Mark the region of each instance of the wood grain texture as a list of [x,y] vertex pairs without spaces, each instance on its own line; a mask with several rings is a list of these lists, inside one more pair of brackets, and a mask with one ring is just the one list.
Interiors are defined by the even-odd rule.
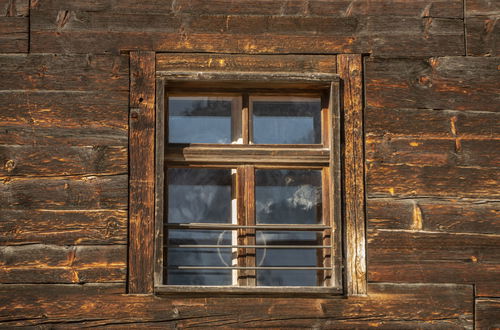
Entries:
[[[250,5],[248,1],[238,4],[228,1],[218,1],[212,6],[216,10],[203,10],[207,5],[174,1],[170,4],[149,2],[140,7],[127,1],[115,8],[108,0],[99,3],[82,5],[80,1],[70,6],[61,0],[34,2],[31,9],[31,48],[36,52],[85,53],[117,53],[121,50],[145,49],[160,51],[244,53],[348,53],[406,54],[410,48],[414,55],[464,55],[463,32],[463,23],[460,3],[456,0],[449,4],[439,1],[418,1],[416,5],[405,7],[398,1],[383,1],[380,5],[395,10],[383,10],[378,6],[370,6],[364,1],[357,6],[345,1],[338,4],[323,1],[303,3],[280,3],[280,13],[273,15],[276,5],[267,0],[260,6],[252,6],[252,14],[236,12]],[[296,14],[286,15],[287,7]],[[393,13],[400,19],[388,19]],[[328,7],[340,5],[341,10]]]
[[0,232],[5,233],[0,238],[0,245],[45,244],[73,245],[90,244],[127,244],[127,210],[16,210],[0,209]]
[[122,245],[102,246],[61,246],[41,244],[18,246],[0,246],[0,283],[77,283],[100,282],[124,282],[126,273],[126,246]]
[[413,230],[370,230],[368,236],[368,277],[370,281],[388,282],[445,283],[497,283],[500,275],[500,263],[498,257],[500,253],[500,235],[494,234],[449,233]]
[[29,0],[0,0],[0,16],[13,17],[29,17]]
[[500,26],[498,22],[500,18],[500,5],[498,1],[478,0],[466,0],[466,18],[465,20],[467,36],[467,55],[476,56],[496,56],[500,55]]
[[498,111],[500,99],[500,72],[497,68],[500,63],[500,58],[448,57],[440,57],[427,59],[412,59],[370,58],[366,64],[366,83],[367,105],[376,108],[423,108],[453,110]]
[[52,176],[79,175],[126,174],[128,170],[128,147],[98,146],[78,147],[64,145],[56,146],[9,145],[0,145],[0,178],[4,177],[19,176]]
[[361,295],[366,294],[366,267],[365,220],[364,160],[363,147],[364,134],[363,129],[363,112],[362,71],[363,65],[361,55],[338,55],[338,72],[342,80],[341,89],[341,95],[343,95],[342,105],[344,120],[344,156],[343,154],[345,213],[345,238],[346,242],[345,253],[346,287],[348,295]]
[[495,329],[500,328],[500,298],[484,298],[480,299],[475,299],[475,325],[476,329]]
[[128,293],[151,293],[153,289],[154,245],[155,183],[155,78],[155,53],[138,51],[130,53],[130,94],[129,165],[129,236]]
[[95,91],[99,90],[106,91],[128,91],[128,56],[93,55],[89,54],[83,55],[37,54],[28,54],[26,55],[0,55],[0,90],[50,90]]
[[396,196],[400,197],[419,196],[450,197],[480,198],[493,199],[499,198],[498,184],[500,176],[496,168],[465,167],[451,166],[415,166],[403,164],[401,165],[388,165],[377,163],[369,163],[367,166],[367,193],[369,197],[385,197]]
[[29,19],[26,17],[0,17],[0,48],[2,53],[28,53],[29,41],[28,43],[29,35],[28,31],[29,27]]
[[260,328],[301,328],[315,326],[319,328],[387,327],[402,328],[426,327],[451,328],[472,328],[473,302],[472,287],[463,285],[427,285],[370,284],[368,297],[353,297],[349,299],[322,299],[300,298],[295,299],[251,297],[237,298],[193,298],[183,297],[161,298],[148,295],[123,295],[108,293],[118,288],[107,286],[98,286],[46,285],[34,287],[30,285],[0,285],[0,294],[2,301],[0,311],[0,320],[2,326],[50,326],[54,328],[65,327],[98,326],[119,327],[178,327],[182,328],[195,327],[216,328],[214,327],[243,328],[250,326]]
[[38,209],[69,210],[96,209],[127,209],[127,175],[115,175],[113,176],[78,176],[38,178],[24,177],[18,177],[6,178],[0,181],[0,197],[3,209],[33,210]]
[[367,206],[368,226],[372,229],[392,229],[415,230],[434,231],[452,233],[500,234],[500,202],[496,201],[478,200],[463,200],[426,198],[406,199],[382,198],[378,199],[367,199]]
[[317,73],[336,73],[336,55],[270,55],[210,54],[168,53],[170,54],[157,54],[156,59],[156,72],[169,71],[222,71],[229,72],[233,71],[240,72],[286,72]]

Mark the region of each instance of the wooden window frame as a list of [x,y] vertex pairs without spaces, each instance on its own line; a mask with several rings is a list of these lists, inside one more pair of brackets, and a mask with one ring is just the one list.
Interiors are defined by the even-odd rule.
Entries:
[[[210,292],[264,294],[323,294],[366,295],[365,230],[362,111],[362,59],[360,55],[337,55],[337,73],[321,73],[307,74],[287,72],[276,73],[220,72],[203,72],[181,71],[155,72],[155,53],[150,51],[131,51],[130,56],[130,104],[129,153],[130,157],[129,230],[129,262],[128,293],[206,293]],[[177,287],[161,285],[159,273],[162,263],[163,197],[165,147],[165,130],[164,103],[165,83],[174,81],[180,91],[186,86],[192,87],[199,81],[222,81],[220,88],[227,86],[227,82],[244,85],[271,81],[277,87],[281,82],[286,89],[292,86],[313,88],[329,86],[330,100],[327,151],[323,148],[305,148],[309,153],[305,159],[312,159],[309,164],[324,164],[317,159],[324,159],[332,178],[327,186],[330,192],[337,191],[338,198],[331,199],[330,210],[338,222],[332,225],[341,238],[334,240],[336,257],[332,258],[335,264],[338,282],[329,287],[299,287],[295,289],[274,287],[198,287],[194,290],[188,286]],[[204,146],[193,146],[184,150],[183,161],[207,161]],[[252,150],[263,155],[270,152],[279,155],[284,147],[270,148],[255,146]],[[287,154],[283,152],[279,164],[286,165]],[[230,145],[233,151],[242,145]],[[217,89],[217,84],[211,87]]]

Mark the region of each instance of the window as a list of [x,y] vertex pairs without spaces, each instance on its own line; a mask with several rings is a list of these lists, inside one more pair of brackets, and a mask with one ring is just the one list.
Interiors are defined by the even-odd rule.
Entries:
[[196,291],[211,290],[244,291],[339,292],[341,287],[340,166],[339,151],[340,147],[338,101],[338,78],[333,75],[319,75],[295,80],[289,76],[241,75],[238,80],[221,74],[214,79],[213,74],[206,77],[198,76],[192,80],[175,78],[165,79],[164,100],[164,126],[163,201],[164,205],[161,244],[157,244],[161,256],[156,279],[157,291],[187,290],[194,287]]
[[274,293],[341,293],[345,295],[366,295],[366,277],[364,187],[362,79],[362,57],[358,55],[280,55],[156,53],[152,51],[130,51],[129,172],[129,231],[127,284],[129,293],[226,292],[265,294]]

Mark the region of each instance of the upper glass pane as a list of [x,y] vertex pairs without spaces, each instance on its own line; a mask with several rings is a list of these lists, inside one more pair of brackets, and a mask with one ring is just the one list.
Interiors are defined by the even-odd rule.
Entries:
[[322,222],[322,200],[321,177],[321,170],[307,170],[287,169],[275,170],[259,169],[255,171],[255,186],[256,220],[258,224],[318,224]]
[[225,96],[169,96],[168,101],[168,139],[169,143],[205,143],[228,144],[232,142],[232,119],[231,114],[233,109],[236,109],[237,97]]
[[278,96],[263,96],[261,97],[251,97],[250,100],[252,112],[253,130],[253,135],[252,142],[256,144],[321,144],[321,97],[298,97],[288,96],[284,97]]
[[168,223],[231,223],[232,189],[232,182],[231,169],[188,168],[167,168],[167,174],[168,196]]

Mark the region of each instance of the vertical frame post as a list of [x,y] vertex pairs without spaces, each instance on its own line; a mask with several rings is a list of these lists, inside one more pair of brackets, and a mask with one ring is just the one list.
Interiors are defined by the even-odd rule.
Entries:
[[155,171],[154,165],[155,159],[155,51],[130,51],[130,100],[129,123],[129,236],[128,271],[128,293],[143,294],[153,292],[154,239]]
[[337,70],[341,80],[343,92],[344,126],[345,145],[344,150],[345,222],[345,247],[346,293],[350,296],[367,294],[366,262],[365,229],[365,202],[364,179],[364,151],[363,143],[364,139],[363,126],[363,92],[362,69],[362,55],[344,54],[337,57]]

